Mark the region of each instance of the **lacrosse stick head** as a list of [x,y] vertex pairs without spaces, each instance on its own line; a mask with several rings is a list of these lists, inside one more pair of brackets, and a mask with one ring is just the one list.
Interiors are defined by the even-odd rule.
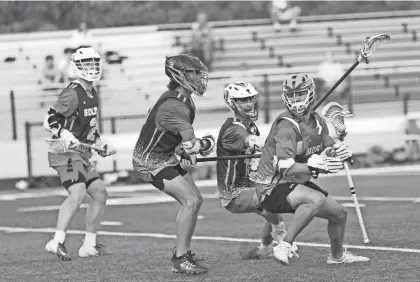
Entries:
[[323,109],[322,113],[327,123],[329,131],[331,137],[338,140],[343,141],[345,136],[347,135],[346,127],[345,123],[344,118],[352,117],[353,115],[348,110],[346,106],[342,106],[335,102],[330,102]]
[[390,36],[386,34],[379,34],[379,35],[367,37],[366,38],[362,45],[360,49],[361,52],[358,59],[359,62],[365,60],[373,54],[376,49],[380,44],[388,42],[390,40]]

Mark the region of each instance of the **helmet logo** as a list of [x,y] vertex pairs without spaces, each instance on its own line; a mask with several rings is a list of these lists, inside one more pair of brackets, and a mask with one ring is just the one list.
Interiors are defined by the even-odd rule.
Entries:
[[174,65],[174,61],[175,60],[172,59],[168,60],[167,64],[169,67],[173,67]]

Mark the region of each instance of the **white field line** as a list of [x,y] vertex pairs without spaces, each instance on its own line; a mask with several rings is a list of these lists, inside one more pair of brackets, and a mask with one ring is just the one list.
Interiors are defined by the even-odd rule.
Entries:
[[[0,195],[0,201],[12,201],[20,199],[40,198],[44,197],[61,196],[68,196],[68,192],[63,188],[55,188],[57,189],[52,189],[30,192],[17,193]],[[117,186],[107,187],[108,194],[117,193],[132,193],[136,192],[157,191],[157,189],[151,185],[132,185],[128,186]]]
[[[127,237],[147,237],[152,238],[175,239],[176,235],[165,234],[159,233],[149,233],[127,232],[99,231],[98,235],[108,236]],[[389,247],[354,245],[345,245],[346,248],[351,249],[359,249],[381,251],[399,252],[408,253],[420,253],[420,249],[403,248]],[[9,233],[54,233],[56,228],[35,228],[13,227],[0,227],[0,231],[3,231]],[[197,240],[217,241],[232,242],[236,242],[240,243],[245,242],[253,242],[257,243],[261,241],[258,239],[251,239],[241,238],[202,236],[193,236],[192,239]],[[295,243],[300,246],[305,246],[323,248],[328,248],[331,246],[328,244],[315,243],[299,242]],[[67,233],[70,234],[77,234],[81,235],[85,234],[85,231],[79,230],[68,230]]]
[[[165,194],[150,195],[146,194],[145,195],[134,197],[120,198],[108,199],[106,205],[109,206],[119,206],[140,205],[156,203],[164,203],[175,202],[175,200],[169,196]],[[409,202],[416,203],[420,202],[420,198],[412,197],[358,197],[359,202],[360,201],[391,202]],[[17,209],[18,212],[50,211],[55,210],[59,210],[62,205],[51,205],[49,206],[44,206],[22,207]],[[349,196],[332,196],[332,198],[338,201],[353,201],[353,197]],[[202,194],[203,198],[208,199],[216,199],[218,198],[216,194]],[[88,203],[83,203],[79,208],[88,208]],[[345,203],[345,207],[354,207],[354,204],[350,203]],[[360,203],[360,207],[365,207],[365,204]]]
[[[341,203],[342,206],[347,207],[355,207],[355,204],[353,203]],[[366,206],[365,204],[359,203],[359,207],[362,208]]]
[[[394,175],[416,175],[420,174],[420,165],[411,165],[409,166],[397,166],[374,168],[364,168],[351,170],[351,174],[354,176],[374,176],[379,174]],[[0,195],[0,201],[13,201],[19,199],[37,198],[55,196],[67,196],[68,194],[64,188],[57,188],[55,189],[45,189],[32,192],[14,193]],[[143,184],[137,185],[124,186],[126,185],[108,187],[107,189],[109,193],[116,193],[121,192],[123,193],[136,192],[153,191],[157,189],[149,184]],[[217,185],[216,179],[211,179],[209,180],[204,180],[196,181],[197,186],[202,187],[212,187]],[[345,176],[345,171],[341,171],[335,174],[321,175],[320,178],[324,178],[340,176]]]
[[[139,197],[116,198],[112,199],[108,199],[106,203],[107,206],[118,206],[139,205],[157,203],[162,203],[175,202],[176,200],[169,196],[165,194],[158,194],[154,195],[146,194],[146,195]],[[49,206],[44,206],[24,207],[16,209],[19,212],[23,212],[44,211],[59,210],[62,205],[51,205]],[[86,208],[90,205],[87,203],[83,203],[79,208]]]
[[123,225],[122,222],[116,221],[101,221],[101,225],[106,226],[121,226]]

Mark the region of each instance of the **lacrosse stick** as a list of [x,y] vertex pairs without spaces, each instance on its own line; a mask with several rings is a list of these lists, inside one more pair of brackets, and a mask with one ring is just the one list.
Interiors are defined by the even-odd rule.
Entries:
[[[344,122],[344,118],[351,117],[353,116],[346,108],[335,102],[331,102],[326,105],[323,110],[322,113],[328,126],[329,132],[331,137],[337,141],[342,142],[347,134],[346,127]],[[351,194],[352,194],[356,212],[365,245],[371,243],[368,237],[358,201],[351,174],[348,161],[344,161],[344,165]]]
[[197,158],[197,162],[205,162],[223,160],[241,159],[245,159],[260,158],[261,156],[261,154],[253,154],[249,155],[237,155],[227,156],[213,157],[201,158]]
[[[377,34],[379,35],[367,37],[360,48],[360,53],[357,60],[353,64],[346,72],[327,92],[312,108],[314,112],[322,103],[341,83],[363,60],[367,62],[367,58],[370,57],[381,43],[385,43],[390,40],[390,36],[386,34]],[[239,155],[218,157],[202,158],[197,159],[197,162],[202,162],[222,160],[237,159],[260,158],[262,154],[257,154],[255,155]]]
[[[58,139],[54,139],[46,138],[45,140],[49,145],[54,147],[57,149],[57,145],[58,147],[59,145],[60,149],[53,151],[59,151],[57,152],[64,151],[65,151],[65,148],[62,146],[65,146],[64,142],[58,142],[57,143]],[[83,143],[76,144],[82,147],[89,148],[96,151],[101,152],[106,152],[106,150],[105,149],[91,144]],[[114,150],[112,150],[109,155],[112,155],[116,153],[116,151]]]
[[379,35],[367,37],[364,42],[360,49],[361,53],[359,55],[357,60],[353,64],[346,72],[327,92],[313,107],[312,110],[315,111],[329,95],[333,92],[350,73],[358,66],[360,62],[365,61],[367,62],[367,58],[370,57],[381,43],[385,43],[390,40],[390,36],[385,34],[379,34]]

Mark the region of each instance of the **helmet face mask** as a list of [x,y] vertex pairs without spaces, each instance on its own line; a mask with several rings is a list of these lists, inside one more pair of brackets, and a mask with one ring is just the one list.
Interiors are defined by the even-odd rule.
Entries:
[[91,82],[100,80],[102,73],[102,62],[99,53],[89,46],[88,48],[80,48],[75,51],[71,56],[71,60],[70,60],[73,71],[78,77]]
[[306,115],[310,110],[313,103],[315,99],[315,84],[313,80],[309,75],[305,74],[294,74],[287,77],[283,84],[283,91],[282,96],[284,103],[289,111],[294,115],[300,117]]
[[167,57],[165,64],[165,71],[168,77],[172,80],[176,81],[179,85],[201,97],[204,93],[206,91],[208,79],[208,70],[206,66],[196,57],[191,55],[181,54],[180,55]]
[[233,84],[228,85],[224,90],[224,99],[226,104],[231,110],[237,116],[246,120],[256,121],[258,119],[259,101],[259,95],[255,88],[250,83],[242,82],[238,82]]

